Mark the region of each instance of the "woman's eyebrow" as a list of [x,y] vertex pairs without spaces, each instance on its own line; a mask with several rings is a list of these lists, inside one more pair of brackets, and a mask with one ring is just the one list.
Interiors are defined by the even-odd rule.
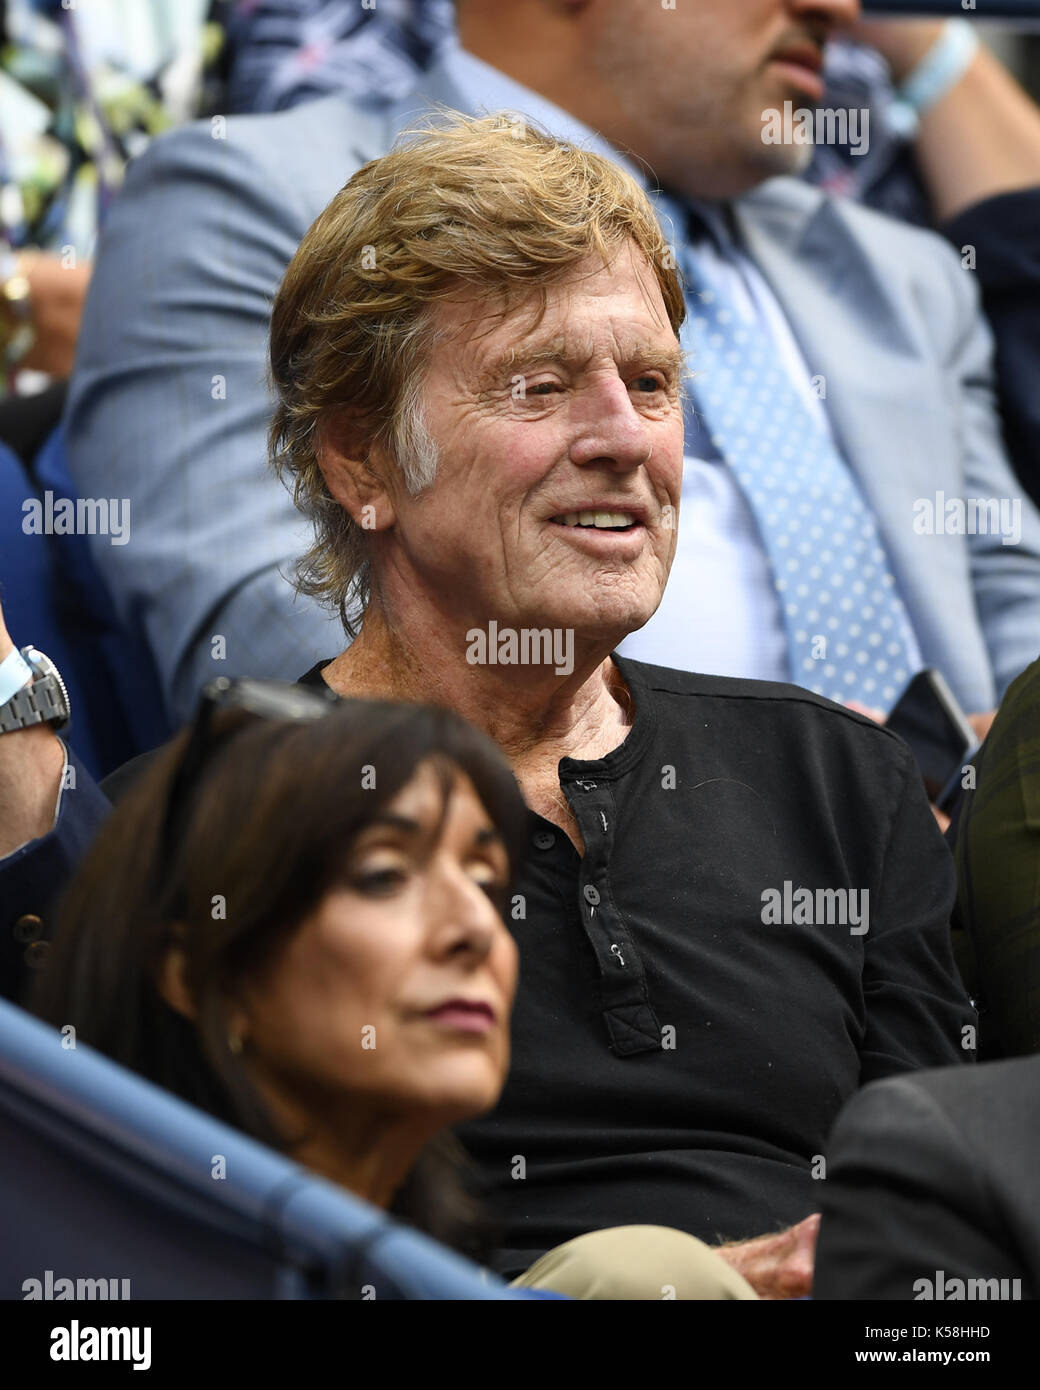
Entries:
[[417,836],[423,833],[424,827],[415,819],[392,812],[379,812],[366,824],[365,831],[370,831],[376,827],[393,829],[407,835]]
[[478,831],[475,837],[475,844],[479,847],[483,847],[490,844],[499,845],[503,845],[503,838],[500,832],[494,826],[489,826]]
[[[394,812],[381,812],[372,817],[361,833],[368,838],[375,829],[390,829],[410,837],[417,838],[428,834],[430,829],[414,819]],[[482,828],[475,833],[473,841],[475,847],[482,848],[489,845],[503,846],[504,842],[501,833],[493,825]]]

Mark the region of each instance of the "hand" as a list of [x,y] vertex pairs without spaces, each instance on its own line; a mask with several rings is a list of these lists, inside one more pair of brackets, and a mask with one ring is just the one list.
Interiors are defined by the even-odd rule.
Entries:
[[[0,858],[10,854],[28,841],[45,835],[52,829],[59,787],[65,760],[63,746],[49,725],[42,724],[0,735]],[[0,661],[14,649],[0,606]]]
[[887,717],[881,709],[869,706],[859,701],[851,700],[844,703],[846,707],[866,717],[883,726],[886,722]]
[[[996,716],[996,710],[985,713],[978,713],[965,716],[980,741],[984,740]],[[879,709],[868,706],[857,701],[848,701],[845,706],[883,725],[886,723],[886,715]],[[950,818],[933,803],[929,804],[941,831],[945,834],[950,824]]]
[[969,714],[967,718],[980,742],[984,741],[996,717],[996,710],[985,713]]
[[902,84],[942,34],[944,21],[888,19],[864,19],[841,31],[840,37],[870,46],[878,51],[887,62],[897,85]]
[[[61,378],[67,377],[72,371],[83,307],[92,269],[90,262],[67,268],[56,255],[35,251],[26,251],[19,254],[19,264],[30,285],[31,320],[35,331],[35,339],[30,350],[17,366]],[[11,328],[17,323],[6,314]]]
[[780,1300],[805,1297],[811,1293],[815,1252],[821,1215],[813,1214],[798,1224],[779,1233],[721,1246],[716,1251],[727,1263],[747,1280],[763,1300]]

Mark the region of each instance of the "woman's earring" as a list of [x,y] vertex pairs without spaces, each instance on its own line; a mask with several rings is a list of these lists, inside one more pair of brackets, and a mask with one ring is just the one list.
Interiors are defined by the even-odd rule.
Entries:
[[241,1034],[235,1028],[229,1028],[227,1034],[227,1041],[229,1049],[234,1055],[240,1055],[243,1051],[243,1042]]

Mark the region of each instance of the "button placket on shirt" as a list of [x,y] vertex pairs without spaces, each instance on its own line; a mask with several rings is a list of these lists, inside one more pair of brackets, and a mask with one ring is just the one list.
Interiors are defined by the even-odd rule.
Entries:
[[645,976],[639,955],[612,900],[609,878],[615,818],[611,785],[586,779],[575,779],[563,785],[574,790],[568,798],[577,819],[586,847],[580,870],[580,911],[586,934],[596,954],[606,1006],[604,1016],[615,1050],[624,1055],[661,1047],[661,1029],[647,997]]

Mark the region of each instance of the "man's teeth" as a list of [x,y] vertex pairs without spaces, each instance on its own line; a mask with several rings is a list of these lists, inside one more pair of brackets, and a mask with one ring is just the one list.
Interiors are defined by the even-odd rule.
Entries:
[[592,526],[605,529],[611,529],[627,527],[633,524],[633,519],[631,515],[604,511],[583,511],[562,514],[552,519],[568,526]]

